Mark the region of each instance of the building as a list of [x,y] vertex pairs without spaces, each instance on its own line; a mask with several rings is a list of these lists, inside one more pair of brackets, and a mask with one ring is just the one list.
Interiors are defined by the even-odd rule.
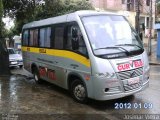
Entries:
[[[89,0],[91,4],[95,7],[96,10],[102,10],[114,12],[124,15],[129,20],[131,24],[135,27],[136,19],[136,6],[137,8],[136,1],[138,0]],[[151,1],[149,0],[139,0],[140,2],[140,24],[141,32],[143,32],[143,35],[147,37],[149,33],[149,29],[148,31],[149,25],[149,21],[150,9],[150,5]],[[152,17],[153,21],[153,26],[155,22],[155,5],[156,0],[152,0],[152,7],[153,13],[152,11],[153,15]],[[154,30],[152,30],[152,36],[154,36]]]
[[21,34],[20,36],[16,35],[13,37],[14,43],[14,47],[15,49],[19,49],[20,51],[21,47]]

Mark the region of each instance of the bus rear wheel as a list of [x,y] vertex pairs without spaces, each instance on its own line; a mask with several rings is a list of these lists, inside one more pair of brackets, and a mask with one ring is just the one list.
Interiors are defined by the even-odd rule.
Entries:
[[24,65],[19,65],[20,68],[24,67],[22,66]]
[[82,81],[77,79],[73,81],[71,85],[71,94],[74,99],[75,100],[80,103],[87,103],[88,101],[86,88]]
[[36,83],[41,83],[42,81],[40,78],[39,72],[37,68],[35,66],[33,69],[33,73],[34,79]]

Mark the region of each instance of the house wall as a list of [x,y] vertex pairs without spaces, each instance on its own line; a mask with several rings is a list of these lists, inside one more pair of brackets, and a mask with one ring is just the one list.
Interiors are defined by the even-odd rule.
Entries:
[[[125,17],[129,20],[133,27],[135,27],[135,23],[136,9],[136,2],[137,0],[89,0],[90,3],[98,10],[103,10],[110,11],[122,14],[122,15],[127,16]],[[144,36],[148,37],[147,36],[148,34],[149,22],[148,20],[150,11],[148,10],[150,10],[150,6],[147,5],[147,0],[140,0],[140,24],[144,24],[145,28],[144,32],[143,30]],[[153,17],[152,15],[153,21],[152,26],[154,26],[155,20],[155,1],[157,0],[152,0],[152,9]],[[154,30],[152,30],[152,35],[154,35]],[[128,7],[131,9],[129,11]],[[123,3],[121,2],[123,1]],[[129,6],[130,5],[130,8]]]

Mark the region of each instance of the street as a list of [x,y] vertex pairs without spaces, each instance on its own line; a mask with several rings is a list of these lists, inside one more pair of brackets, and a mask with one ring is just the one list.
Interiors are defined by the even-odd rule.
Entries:
[[159,99],[160,83],[159,76],[160,78],[159,70],[160,72],[160,66],[151,66],[150,79],[150,87],[145,90],[132,96],[127,97],[119,99],[100,102],[101,101],[90,100],[88,104],[82,104],[75,102],[67,91],[47,82],[43,82],[43,84],[36,84],[34,80],[31,75],[24,70],[19,68],[15,68],[11,70],[13,75],[9,78],[0,78],[0,113],[2,113],[2,118],[7,117],[6,113],[7,114],[16,114],[8,117],[24,119],[28,119],[33,118],[38,120],[41,119],[65,119],[70,120],[74,119],[81,120],[95,119],[95,120],[99,119],[112,120],[127,119],[125,115],[130,114],[160,114],[160,103]]
[[[1,0],[0,3],[0,68],[0,120],[160,120],[160,38],[160,0],[9,0]],[[25,68],[34,74],[31,74],[23,68]]]

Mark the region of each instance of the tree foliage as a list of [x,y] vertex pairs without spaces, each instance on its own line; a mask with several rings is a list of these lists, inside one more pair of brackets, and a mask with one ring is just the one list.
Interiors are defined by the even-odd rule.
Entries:
[[8,53],[6,49],[6,46],[4,38],[4,32],[5,28],[4,30],[4,24],[2,20],[3,14],[3,5],[2,0],[0,0],[0,59],[1,57],[0,68],[1,68],[0,71],[0,76],[3,75],[8,75],[9,73],[9,58]]
[[2,0],[0,0],[0,35],[1,39],[3,34],[2,32],[3,28],[3,23],[2,19],[3,15],[3,7]]
[[157,6],[157,13],[160,14],[160,3],[158,3]]
[[79,0],[78,2],[78,0],[74,2],[70,0],[45,0],[45,5],[42,10],[41,15],[40,17],[39,16],[38,14],[36,18],[40,18],[42,18],[42,19],[50,17],[52,17],[68,13],[73,12],[79,10],[83,10],[94,9],[89,2],[86,2],[86,0]]
[[2,13],[4,13],[3,10],[3,5],[2,0],[0,0],[0,38],[4,38],[5,37],[7,32],[6,31],[8,30],[5,29],[5,25],[3,21],[2,20],[4,14]]
[[11,17],[15,19],[15,30],[13,31],[17,32],[14,34],[19,33],[20,33],[21,29],[22,29],[22,25],[30,21],[34,20],[34,12],[36,8],[36,6],[39,4],[35,1],[37,0],[3,0],[4,10],[4,15],[7,16]]
[[156,0],[157,3],[160,2],[160,0]]
[[7,15],[13,18],[15,18],[15,25],[14,32],[19,33],[21,32],[22,27],[24,24],[29,22],[38,20],[43,19],[60,15],[67,13],[73,12],[74,11],[81,10],[94,9],[89,2],[86,2],[86,0],[76,0],[74,3],[73,0],[44,0],[45,3],[46,4],[40,4],[41,1],[44,1],[42,0],[3,0],[4,8],[5,15]]

